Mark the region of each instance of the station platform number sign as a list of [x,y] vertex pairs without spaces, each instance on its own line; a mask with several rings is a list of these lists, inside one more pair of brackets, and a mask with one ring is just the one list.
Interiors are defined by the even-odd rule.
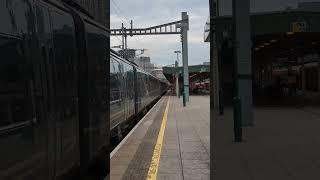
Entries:
[[302,21],[299,22],[293,22],[292,25],[292,32],[305,32],[306,30],[306,25],[307,27],[306,22]]

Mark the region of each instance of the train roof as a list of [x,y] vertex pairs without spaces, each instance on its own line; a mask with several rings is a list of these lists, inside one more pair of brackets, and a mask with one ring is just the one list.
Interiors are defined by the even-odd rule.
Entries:
[[[93,16],[77,2],[73,0],[60,0],[61,4],[66,8],[70,10],[75,12],[78,16],[79,15],[82,20],[83,21],[91,24],[102,30],[106,31],[109,35],[110,37],[110,27],[107,27],[99,22],[95,20]],[[59,1],[48,0],[48,3],[55,3],[57,6],[57,4]]]
[[156,77],[150,73],[144,70],[135,63],[129,60],[122,57],[121,56],[120,54],[115,51],[111,49],[110,50],[110,54],[117,57],[119,59],[129,64],[130,64],[136,68],[140,70],[144,73],[149,75],[156,79],[157,79],[160,81],[162,80]]
[[123,61],[128,62],[126,63],[131,64],[135,66],[139,66],[137,64],[129,60],[122,57],[121,56],[119,53],[111,49],[110,50],[111,53],[109,54],[112,54]]

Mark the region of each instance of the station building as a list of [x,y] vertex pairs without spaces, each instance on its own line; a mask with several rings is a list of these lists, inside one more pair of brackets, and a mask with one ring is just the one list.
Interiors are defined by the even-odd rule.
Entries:
[[[296,9],[289,9],[281,11],[250,13],[251,28],[251,34],[252,72],[253,104],[258,105],[268,103],[280,104],[282,98],[287,102],[292,102],[288,100],[296,100],[304,103],[307,97],[308,102],[319,101],[320,93],[320,8],[319,3],[300,3]],[[222,16],[217,16],[213,18],[213,40],[210,39],[210,18],[206,23],[204,30],[204,41],[213,43],[213,61],[211,66],[213,73],[213,82],[214,103],[216,107],[220,104],[228,105],[232,105],[233,87],[235,78],[234,73],[234,66],[233,29],[233,20],[231,15],[224,15]]]

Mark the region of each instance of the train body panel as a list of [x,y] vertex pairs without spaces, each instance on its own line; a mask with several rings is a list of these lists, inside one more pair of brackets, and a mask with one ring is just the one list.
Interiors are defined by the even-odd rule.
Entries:
[[114,52],[111,53],[110,78],[111,89],[110,96],[110,106],[111,110],[110,115],[110,128],[113,136],[118,136],[118,130],[125,128],[131,123],[132,118],[143,112],[149,106],[164,93],[166,89],[161,89],[163,82],[143,70],[134,64],[122,58]]
[[[81,164],[85,167],[91,166],[93,162],[100,161],[103,155],[107,153],[108,149],[108,136],[109,124],[106,120],[108,119],[109,104],[107,103],[109,98],[109,91],[108,87],[109,77],[106,72],[109,65],[107,49],[108,49],[107,45],[109,40],[107,31],[90,19],[82,17],[83,26],[82,26],[84,34],[83,35],[84,39],[78,37],[78,44],[85,43],[84,49],[79,48],[80,51],[85,52],[83,61],[80,64],[80,71],[79,76],[84,78],[79,79],[79,91],[82,92],[79,97],[80,112],[80,131],[81,139],[80,143],[81,149]],[[84,40],[86,42],[80,42]]]
[[[0,3],[0,13],[3,21],[7,22],[0,26],[0,53],[1,59],[6,59],[0,63],[0,74],[5,78],[1,78],[0,117],[0,152],[1,156],[0,167],[0,179],[60,179],[77,169],[86,170],[101,159],[101,154],[107,154],[109,139],[107,133],[109,128],[107,120],[109,95],[108,87],[109,77],[106,73],[109,64],[107,60],[109,56],[108,46],[109,38],[108,31],[88,18],[81,18],[78,12],[58,1],[39,1],[23,0],[11,1],[7,0]],[[104,156],[104,161],[109,160]],[[107,169],[102,173],[107,174]]]
[[[34,48],[28,49],[25,47],[37,47],[36,42],[33,36],[37,31],[33,23],[35,18],[32,8],[29,1],[20,1],[18,5],[12,1],[0,1],[0,8],[1,24],[0,29],[0,54],[1,58],[0,67],[0,72],[1,76],[0,81],[0,147],[0,154],[1,158],[0,165],[0,179],[8,179],[21,170],[26,166],[32,167],[36,174],[30,175],[24,173],[19,175],[22,177],[33,177],[46,178],[46,175],[40,171],[47,171],[46,167],[47,163],[45,159],[48,155],[45,139],[48,137],[37,138],[36,136],[45,130],[47,121],[43,121],[41,125],[35,126],[32,122],[38,120],[44,114],[35,114],[37,108],[42,108],[35,106],[35,96],[42,96],[44,91],[34,91],[34,86],[30,85],[34,82],[40,85],[39,79],[35,79],[31,76],[33,60],[35,60],[37,55],[34,52]],[[14,14],[10,12],[19,9],[19,13]],[[37,99],[40,104],[44,103],[42,99]],[[23,148],[24,153],[20,153]]]
[[110,129],[113,129],[130,118],[135,115],[135,94],[134,90],[135,84],[135,74],[133,65],[127,63],[115,56],[111,56],[110,73],[110,89],[111,87],[110,94]]
[[[0,114],[1,118],[0,123],[0,179],[28,179],[39,180],[48,179],[52,180],[67,177],[75,172],[84,172],[91,169],[97,170],[101,176],[108,174],[109,159],[107,155],[110,147],[108,131],[119,128],[123,128],[131,122],[132,118],[142,112],[165,91],[161,82],[150,74],[114,53],[109,51],[109,31],[72,5],[52,0],[41,1],[27,0],[3,0],[0,4],[0,15],[4,23],[0,26],[0,55],[2,60],[0,64]],[[110,74],[106,73],[110,68]]]

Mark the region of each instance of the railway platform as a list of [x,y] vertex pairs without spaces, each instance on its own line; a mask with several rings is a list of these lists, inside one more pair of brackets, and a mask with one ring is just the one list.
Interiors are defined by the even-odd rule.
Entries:
[[210,147],[209,103],[210,101],[209,96],[190,96],[190,102],[184,108],[182,99],[174,96],[164,96],[159,101],[125,138],[111,154],[111,168],[110,179],[115,180],[141,180],[148,179],[169,180],[208,180],[210,176],[210,155]]
[[320,179],[320,137],[319,133],[320,119],[320,107],[315,105],[301,105],[297,106],[289,105],[278,105],[280,106],[260,107],[254,107],[254,127],[243,128],[243,142],[237,144],[233,140],[233,112],[231,108],[226,108],[223,117],[216,114],[213,120],[214,128],[212,133],[213,139],[213,160],[212,165],[214,169],[212,173],[212,179],[223,180],[229,180],[233,179],[242,180],[299,180],[303,179],[314,180]]

